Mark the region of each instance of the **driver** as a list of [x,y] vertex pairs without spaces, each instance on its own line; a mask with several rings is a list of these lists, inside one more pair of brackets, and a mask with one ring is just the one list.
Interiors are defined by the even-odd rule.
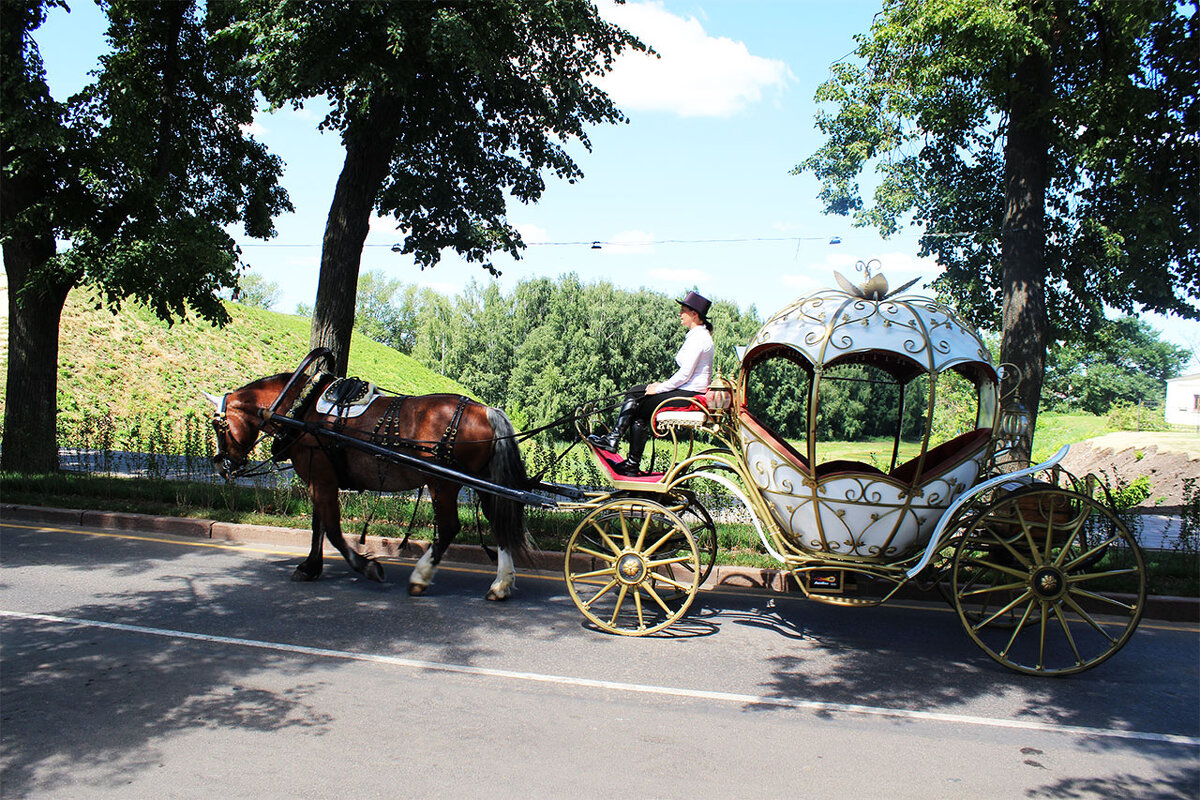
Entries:
[[641,474],[639,466],[650,429],[650,419],[655,409],[665,401],[678,398],[690,398],[707,391],[712,377],[714,354],[711,323],[706,319],[711,302],[693,290],[678,302],[680,306],[679,317],[687,332],[683,343],[675,357],[678,370],[664,381],[635,386],[627,391],[616,422],[607,435],[592,435],[588,437],[590,443],[609,452],[617,453],[621,438],[628,432],[630,445],[627,457],[612,467],[617,473],[626,476],[636,476]]

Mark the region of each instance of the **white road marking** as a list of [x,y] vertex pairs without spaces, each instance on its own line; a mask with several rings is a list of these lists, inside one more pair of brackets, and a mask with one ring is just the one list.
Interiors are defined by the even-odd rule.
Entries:
[[0,610],[0,617],[96,628],[178,639],[260,649],[326,658],[384,664],[414,669],[614,691],[678,697],[744,705],[763,705],[826,713],[841,713],[1034,731],[1061,734],[1172,743],[1200,747],[1200,737],[1171,734],[1057,724],[1027,720],[1000,719],[931,711],[896,709],[863,705],[638,684],[452,664],[378,654],[362,653],[213,635],[85,619]]

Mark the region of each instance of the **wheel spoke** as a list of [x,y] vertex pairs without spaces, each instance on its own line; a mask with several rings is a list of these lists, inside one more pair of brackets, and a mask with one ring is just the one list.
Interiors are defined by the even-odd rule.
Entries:
[[651,584],[642,584],[641,589],[645,591],[667,614],[672,614],[671,610],[664,600],[660,597]]
[[614,606],[610,622],[611,625],[616,625],[618,616],[619,616],[628,592],[628,586],[622,584]]
[[1020,633],[1022,632],[1027,621],[1033,609],[1034,603],[1031,601],[1026,607],[1022,616],[1004,649],[1000,651],[1000,655],[1005,656],[1011,649]]
[[651,577],[653,581],[665,583],[681,591],[689,592],[693,586],[675,580],[660,573],[653,573]]
[[584,547],[578,546],[574,549],[578,552],[585,554],[601,560],[611,564],[615,563],[616,557],[611,554],[606,554]]
[[981,567],[994,570],[1001,573],[1024,580],[1028,573],[1028,571],[997,564],[977,558],[971,558],[968,566],[977,567]]
[[1066,582],[1073,585],[1100,578],[1111,577],[1133,574],[1136,574],[1139,570],[1135,567],[1124,568],[1109,570],[1102,572],[1089,573],[1067,576]]
[[615,567],[610,567],[604,569],[586,572],[576,573],[572,573],[572,578],[579,580],[601,577],[606,577],[615,576],[616,572]]
[[1031,566],[1029,560],[1020,552],[1012,546],[1011,542],[994,532],[989,530],[988,533],[995,542],[1005,548],[1021,565],[1027,569]]
[[646,514],[642,524],[639,530],[636,545],[636,549],[641,550],[644,546],[646,537],[652,522],[652,515]]
[[609,536],[607,532],[598,524],[596,520],[592,520],[591,527],[594,528],[601,538],[604,544],[609,547],[613,554],[618,554],[622,551]]
[[1063,633],[1074,655],[1076,666],[1081,665],[1084,661],[1075,642],[1074,638],[1070,631],[1068,623],[1063,614],[1060,606],[1056,604],[1053,609],[1054,615],[1057,619],[1062,627]]
[[1095,554],[1101,551],[1109,545],[1122,537],[1118,532],[1086,552],[1081,554],[1068,563],[1062,568],[1068,571],[1076,567],[1079,563],[1083,562]]
[[690,562],[693,560],[691,555],[684,555],[671,558],[646,562],[649,568],[654,568],[674,564]]
[[618,581],[614,579],[607,584],[598,592],[583,604],[586,608],[590,609],[593,604],[607,593],[613,588],[618,585]]
[[1116,607],[1130,613],[1135,612],[1137,608],[1137,604],[1128,604],[1114,598],[1084,589],[1073,589],[1070,595],[1108,604]]
[[1075,612],[1098,632],[1108,640],[1110,644],[1115,644],[1117,640],[1109,635],[1102,627],[1099,623],[1094,620],[1070,595],[1065,595],[1064,600]]
[[1002,585],[989,586],[982,588],[959,592],[959,597],[977,597],[1000,591],[1011,591],[1020,589],[1026,585],[1026,581],[1021,581]]
[[647,558],[650,557],[669,540],[676,536],[676,533],[673,529],[668,531],[650,547],[642,551],[643,556]]
[[977,631],[989,625],[1001,616],[1014,608],[1030,596],[1030,592],[1025,592],[995,612],[989,617],[985,619],[973,626],[972,630]]
[[1046,603],[1043,601],[1040,605],[1040,617],[1039,638],[1038,655],[1036,667],[1039,671],[1044,671],[1045,667],[1045,652],[1047,629],[1047,612]]

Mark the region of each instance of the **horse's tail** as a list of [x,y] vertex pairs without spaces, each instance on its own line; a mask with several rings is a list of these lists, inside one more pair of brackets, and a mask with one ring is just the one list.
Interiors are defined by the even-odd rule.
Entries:
[[[493,483],[512,488],[525,489],[529,482],[512,423],[501,409],[487,407],[487,417],[495,435],[495,447],[488,466],[488,477]],[[524,553],[527,548],[524,515],[525,503],[494,495],[483,494],[485,511],[490,510],[488,517],[492,525],[497,544],[515,556]]]

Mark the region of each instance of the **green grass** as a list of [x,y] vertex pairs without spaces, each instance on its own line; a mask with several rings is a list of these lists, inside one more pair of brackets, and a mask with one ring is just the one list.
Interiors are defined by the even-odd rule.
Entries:
[[[259,377],[293,370],[309,351],[310,319],[228,302],[232,321],[222,329],[194,319],[166,325],[144,306],[127,302],[118,316],[100,308],[85,290],[73,290],[64,307],[59,339],[58,400],[60,440],[65,441],[87,418],[106,417],[121,431],[149,418],[169,419],[174,425],[189,415],[208,411],[200,392],[224,393]],[[432,371],[406,355],[356,334],[352,339],[348,371],[391,391],[407,394],[446,392],[473,394],[463,386]],[[7,371],[0,368],[0,415],[2,409]]]

